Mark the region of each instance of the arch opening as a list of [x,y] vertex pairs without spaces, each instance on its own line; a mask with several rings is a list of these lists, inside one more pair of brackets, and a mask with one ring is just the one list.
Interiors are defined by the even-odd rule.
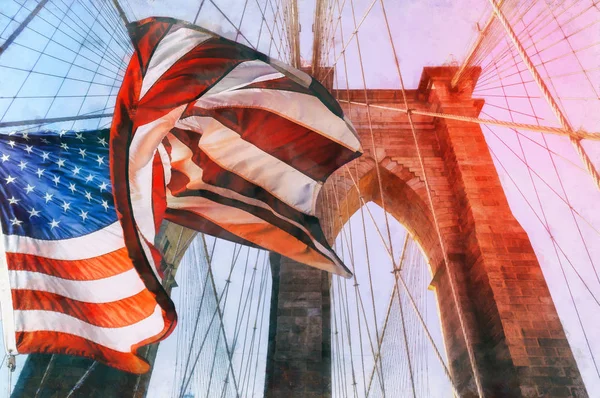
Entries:
[[[355,211],[338,231],[334,244],[335,249],[354,273],[354,278],[345,279],[335,276],[331,278],[332,314],[331,318],[332,372],[332,397],[424,396],[433,397],[447,396],[452,389],[444,368],[448,367],[435,288],[431,288],[432,273],[424,252],[405,227],[394,217],[388,213],[389,240],[383,207],[371,201]],[[393,271],[395,266],[398,276]],[[392,263],[390,251],[394,259]]]

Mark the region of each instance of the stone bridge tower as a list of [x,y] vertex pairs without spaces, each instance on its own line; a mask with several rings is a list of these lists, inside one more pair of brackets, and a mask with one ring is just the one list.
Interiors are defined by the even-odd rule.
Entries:
[[[386,210],[402,224],[425,251],[434,275],[431,285],[436,289],[450,371],[461,396],[477,396],[476,386],[465,340],[461,332],[457,304],[452,298],[449,275],[453,276],[479,379],[486,397],[549,396],[573,397],[588,396],[538,262],[527,235],[511,212],[481,129],[477,124],[412,115],[433,199],[433,205],[449,261],[445,266],[410,126],[404,113],[372,107],[371,112],[376,155],[374,157],[365,105],[352,105],[347,102],[365,103],[364,90],[339,91],[340,102],[360,134],[365,153],[357,162],[358,189],[344,171],[339,169],[323,189],[334,189],[341,202],[332,220],[325,220],[324,225],[334,225],[326,232],[332,240],[352,214],[360,208],[359,190],[365,202],[371,201],[382,205],[374,158],[378,158]],[[329,283],[329,275],[272,255],[273,289],[266,389],[266,397],[318,397],[331,395]],[[473,99],[472,94],[478,75],[476,70],[454,90],[449,83],[457,69],[448,67],[426,67],[417,90],[407,91],[409,108],[477,117],[483,105],[483,100]],[[404,106],[402,92],[398,90],[368,90],[368,103],[392,108]]]
[[[486,397],[583,397],[587,394],[538,262],[527,235],[511,213],[480,127],[476,124],[412,115],[433,199],[433,205],[449,262],[445,266],[410,126],[405,113],[373,107],[371,111],[376,157],[373,151],[365,106],[348,104],[365,102],[363,89],[338,92],[342,105],[361,136],[365,154],[349,167],[358,173],[358,190],[343,169],[331,177],[322,191],[334,192],[340,203],[333,215],[321,212],[327,236],[333,239],[350,216],[360,208],[359,190],[364,201],[382,204],[374,158],[378,158],[386,210],[402,224],[426,252],[434,276],[430,284],[436,289],[450,372],[461,396],[477,397],[475,381],[457,310],[461,307],[479,380]],[[267,398],[331,397],[330,275],[271,254],[273,282],[265,392]],[[406,91],[410,108],[470,116],[479,114],[484,101],[471,98],[477,72],[454,89],[450,89],[450,81],[456,70],[448,67],[425,68],[418,89]],[[32,355],[26,376],[14,392],[15,397],[35,396],[37,387],[45,383],[47,389],[60,395],[77,382],[93,362],[83,358],[60,356],[51,367],[50,355]],[[106,387],[122,396],[144,397],[147,391],[150,374],[139,377],[99,365],[79,391],[81,396],[111,396]],[[170,284],[185,245],[192,233],[171,224],[161,235],[159,245],[164,251]],[[396,90],[367,90],[368,103],[386,108],[403,107],[402,91]],[[157,346],[151,346],[143,355],[152,363]],[[456,283],[458,307],[451,292],[450,275]]]

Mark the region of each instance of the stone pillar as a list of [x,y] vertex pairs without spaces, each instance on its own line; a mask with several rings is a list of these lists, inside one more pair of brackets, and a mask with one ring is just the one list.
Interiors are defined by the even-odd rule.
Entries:
[[265,389],[265,398],[288,398],[331,397],[331,356],[329,275],[325,272],[298,263],[276,254],[271,254],[270,258],[273,278],[273,288],[271,301],[270,322]]
[[[450,231],[443,230],[444,235],[459,234],[463,247],[449,247],[450,263],[449,268],[459,283],[462,303],[473,339],[472,343],[482,384],[487,397],[522,396],[582,397],[587,395],[581,377],[536,256],[526,233],[511,212],[480,126],[476,124],[449,120],[438,120],[436,127],[440,148],[458,217],[458,230]],[[420,90],[433,111],[477,117],[484,101],[471,99],[475,79],[464,82],[454,91],[449,84],[454,72],[454,68],[425,68]],[[459,329],[448,330],[447,325],[458,325],[455,311],[447,310],[441,305],[441,311],[449,358],[465,358],[465,348],[448,335],[460,333]],[[438,294],[449,292],[442,276],[438,278]],[[446,193],[436,192],[433,200],[439,203],[447,201]],[[460,371],[455,365],[453,371]]]

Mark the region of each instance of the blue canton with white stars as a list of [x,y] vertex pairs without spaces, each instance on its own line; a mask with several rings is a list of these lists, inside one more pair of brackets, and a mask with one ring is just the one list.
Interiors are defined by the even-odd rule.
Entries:
[[113,200],[109,164],[109,129],[91,131],[66,131],[22,132],[0,133],[0,217],[3,233],[7,235],[18,235],[47,240],[67,239],[85,235],[103,228],[117,221]]

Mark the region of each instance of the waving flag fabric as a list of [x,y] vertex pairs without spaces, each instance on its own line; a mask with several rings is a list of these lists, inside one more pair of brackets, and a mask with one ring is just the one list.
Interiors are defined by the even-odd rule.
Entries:
[[349,272],[328,245],[315,216],[316,200],[323,182],[338,167],[360,155],[361,148],[355,131],[344,117],[341,107],[322,85],[304,73],[286,66],[254,50],[183,22],[166,18],[149,18],[132,25],[130,31],[136,51],[127,71],[117,102],[111,134],[111,163],[113,167],[117,210],[123,215],[122,221],[132,257],[142,273],[150,265],[154,272],[147,272],[149,280],[160,274],[157,252],[152,246],[157,228],[163,218],[215,236],[264,248],[309,265],[347,276]]
[[[4,331],[13,319],[14,334],[5,336],[7,348],[22,353],[61,353],[88,356],[130,372],[145,372],[148,364],[133,354],[136,347],[147,341],[154,341],[164,335],[173,322],[164,322],[175,317],[159,306],[154,295],[145,286],[129,258],[113,202],[112,186],[109,173],[108,130],[101,131],[20,133],[0,135],[0,207],[4,249],[7,255],[1,271],[3,283],[8,278],[12,294],[2,297]],[[11,299],[14,310],[11,317],[6,301]]]
[[165,18],[149,18],[129,26],[135,50],[118,96],[109,140],[106,131],[0,135],[0,207],[6,257],[0,261],[0,295],[9,289],[1,284],[8,279],[14,313],[8,315],[3,304],[3,318],[14,319],[14,340],[10,335],[6,344],[19,352],[65,353],[90,357],[123,370],[140,374],[148,370],[148,364],[135,354],[138,347],[165,338],[177,323],[174,306],[162,287],[161,257],[153,242],[164,219],[225,239],[273,251],[300,262],[349,277],[350,273],[327,243],[315,214],[317,198],[323,183],[333,171],[362,153],[355,131],[344,116],[341,107],[321,85],[306,74],[286,66],[254,50],[183,22]]

